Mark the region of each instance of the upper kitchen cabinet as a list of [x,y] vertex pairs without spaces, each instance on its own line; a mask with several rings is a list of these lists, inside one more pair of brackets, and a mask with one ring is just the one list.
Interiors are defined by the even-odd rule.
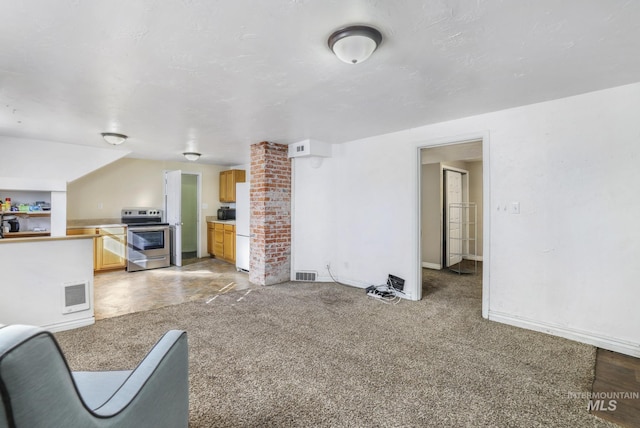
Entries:
[[236,183],[245,182],[246,177],[245,170],[228,170],[220,172],[220,178],[219,183],[220,187],[219,192],[220,197],[219,198],[220,202],[236,202]]

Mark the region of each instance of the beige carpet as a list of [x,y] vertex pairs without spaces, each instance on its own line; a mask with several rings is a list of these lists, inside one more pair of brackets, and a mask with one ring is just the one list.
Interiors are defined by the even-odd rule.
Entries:
[[429,280],[424,300],[388,305],[367,298],[363,290],[333,284],[291,283],[219,295],[209,303],[193,302],[99,321],[93,326],[56,334],[73,370],[132,369],[164,331],[175,328],[187,330],[190,344],[190,427],[382,427],[494,426],[499,427],[601,427],[614,426],[587,413],[587,400],[568,397],[569,393],[590,391],[596,349],[575,342],[486,321],[480,317],[480,286],[464,282],[465,275]]

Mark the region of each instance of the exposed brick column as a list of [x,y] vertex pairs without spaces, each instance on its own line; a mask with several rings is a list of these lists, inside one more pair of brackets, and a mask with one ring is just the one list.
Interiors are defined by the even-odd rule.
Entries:
[[251,211],[250,230],[250,247],[251,251],[249,280],[253,283],[261,285],[272,285],[290,280],[291,232],[291,162],[288,158],[288,146],[266,142],[251,145],[250,204]]

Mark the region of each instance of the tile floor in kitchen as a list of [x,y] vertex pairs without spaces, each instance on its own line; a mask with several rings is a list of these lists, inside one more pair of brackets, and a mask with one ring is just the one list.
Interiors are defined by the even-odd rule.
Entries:
[[200,299],[206,300],[221,292],[246,289],[257,286],[250,284],[247,273],[237,271],[234,265],[213,258],[185,259],[182,267],[171,266],[164,268],[133,272],[129,272],[122,270],[98,273],[94,277],[94,304],[96,320],[137,312]]

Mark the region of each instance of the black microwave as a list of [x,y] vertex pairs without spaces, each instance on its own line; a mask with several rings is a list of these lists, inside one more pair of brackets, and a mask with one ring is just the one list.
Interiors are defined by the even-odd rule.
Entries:
[[235,217],[236,212],[235,208],[224,207],[220,207],[217,212],[217,216],[218,220],[235,220],[236,216]]

